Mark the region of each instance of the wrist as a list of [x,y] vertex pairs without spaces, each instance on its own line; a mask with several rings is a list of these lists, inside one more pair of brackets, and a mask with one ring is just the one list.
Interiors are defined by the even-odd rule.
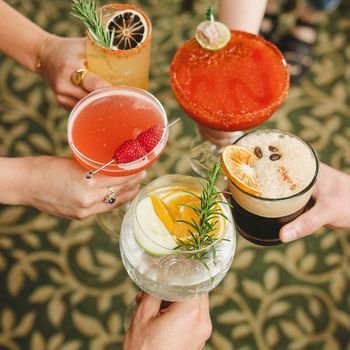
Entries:
[[44,62],[45,52],[48,46],[52,40],[56,38],[56,35],[46,32],[45,33],[40,42],[38,42],[36,49],[34,65],[34,67],[33,71],[39,74],[41,74],[44,66]]
[[27,197],[29,185],[30,182],[28,178],[31,174],[30,169],[30,164],[32,157],[20,158],[8,158],[0,157],[0,165],[1,169],[0,176],[0,203],[4,204],[15,205],[28,205]]

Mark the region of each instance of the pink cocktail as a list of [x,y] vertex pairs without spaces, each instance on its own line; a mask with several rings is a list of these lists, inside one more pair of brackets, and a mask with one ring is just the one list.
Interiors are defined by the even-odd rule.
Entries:
[[[116,149],[128,139],[134,139],[142,132],[155,125],[163,128],[167,123],[167,116],[161,103],[151,94],[143,90],[131,87],[110,87],[93,92],[79,102],[72,111],[68,123],[68,140],[74,156],[80,164],[88,170],[94,171],[111,160]],[[129,163],[119,164],[113,163],[99,172],[102,174],[112,176],[123,176],[133,174],[141,171],[152,165],[160,155],[166,144],[168,136],[168,129],[164,129],[163,134],[158,144],[147,154],[141,158]]]

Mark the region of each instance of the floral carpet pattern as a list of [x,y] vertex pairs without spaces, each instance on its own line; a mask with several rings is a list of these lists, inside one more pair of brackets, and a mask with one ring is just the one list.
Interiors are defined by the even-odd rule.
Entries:
[[[133,299],[137,290],[123,268],[118,252],[118,248],[99,227],[93,217],[81,222],[53,217],[30,208],[0,206],[0,349],[67,350],[91,349],[96,350],[121,349],[123,334],[123,317],[127,306]],[[350,249],[349,232],[321,229],[314,235],[299,241],[271,248],[258,247],[240,238],[232,267],[225,279],[211,294],[211,311],[213,323],[213,334],[206,346],[207,350],[290,349],[322,349],[327,350],[350,349]],[[274,127],[300,135],[314,147],[321,160],[341,170],[350,172],[350,3],[344,0],[341,7],[329,15],[319,34],[315,61],[308,76],[299,86],[291,88],[287,101],[265,126]],[[67,112],[58,105],[52,92],[38,76],[26,71],[13,61],[0,56],[0,151],[8,156],[49,155],[70,155],[66,135]],[[162,101],[170,117],[183,115],[171,91],[169,81],[169,64],[178,46],[190,36],[208,6],[209,1],[195,1],[192,11],[185,11],[181,0],[130,1],[143,8],[151,16],[154,28],[150,90]],[[82,26],[70,15],[70,1],[8,0],[10,4],[44,28],[59,35],[76,36],[83,34]],[[149,170],[149,179],[170,173],[192,173],[185,156],[195,132],[194,124],[186,117],[172,129],[168,147],[160,160]]]

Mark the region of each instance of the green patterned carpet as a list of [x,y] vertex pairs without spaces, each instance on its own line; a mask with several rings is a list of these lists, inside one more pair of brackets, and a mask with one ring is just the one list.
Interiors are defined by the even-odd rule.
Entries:
[[[1,206],[0,211],[0,349],[67,350],[90,349],[120,349],[123,336],[122,320],[126,307],[134,297],[136,289],[124,270],[115,245],[111,244],[110,238],[99,229],[94,218],[79,222],[52,217],[29,208]],[[266,249],[255,246],[240,238],[233,266],[226,278],[211,295],[211,308],[214,330],[206,349],[224,350],[235,349],[322,349],[327,350],[350,349],[350,258],[349,233],[323,229],[311,237],[289,244]],[[316,60],[308,77],[300,86],[292,88],[287,101],[267,125],[298,134],[307,140],[317,151],[322,161],[349,172],[350,166],[350,5],[348,1],[343,1],[342,7],[330,16],[320,32]],[[68,113],[56,104],[53,94],[37,76],[26,71],[9,59],[0,56],[0,145],[7,156],[23,156],[36,154],[69,155],[65,131]],[[194,13],[181,12],[181,0],[131,1],[144,9],[151,15],[154,26],[151,90],[164,104],[170,117],[182,114],[169,86],[169,61],[181,42],[188,37],[209,3],[203,0],[195,2]],[[69,0],[9,0],[10,4],[48,30],[60,35],[76,36],[82,33],[82,28],[69,14]],[[185,118],[172,129],[169,144],[162,158],[149,172],[150,178],[172,172],[191,173],[185,156],[195,129],[189,118]]]

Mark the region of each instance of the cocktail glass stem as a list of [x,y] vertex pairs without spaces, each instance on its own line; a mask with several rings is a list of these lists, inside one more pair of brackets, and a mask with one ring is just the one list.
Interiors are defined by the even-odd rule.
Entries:
[[214,162],[219,161],[222,151],[225,146],[233,143],[237,139],[242,136],[243,132],[239,131],[231,132],[215,130],[209,128],[198,124],[198,134],[192,143],[190,153],[190,163],[192,168],[196,173],[202,177],[205,177],[210,169],[212,169]]

